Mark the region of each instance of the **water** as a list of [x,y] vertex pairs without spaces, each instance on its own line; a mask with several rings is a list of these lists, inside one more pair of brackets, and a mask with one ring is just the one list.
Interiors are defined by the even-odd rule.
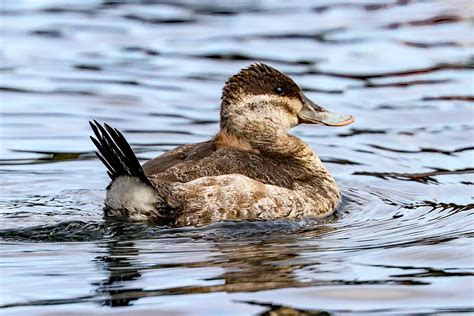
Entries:
[[[248,314],[261,315],[293,313],[308,314],[461,314],[474,312],[473,193],[474,158],[473,153],[473,7],[470,1],[211,1],[119,1],[13,0],[2,2],[1,103],[1,275],[0,284],[2,315],[115,315]],[[143,161],[181,144],[206,140],[217,131],[220,90],[226,78],[254,61],[264,61],[290,74],[313,100],[332,110],[354,115],[357,123],[343,128],[300,126],[293,131],[316,150],[340,184],[345,198],[336,215],[323,221],[216,223],[208,227],[173,229],[132,224],[104,224],[101,208],[108,180],[104,168],[93,154],[88,120],[105,121],[123,131]]]

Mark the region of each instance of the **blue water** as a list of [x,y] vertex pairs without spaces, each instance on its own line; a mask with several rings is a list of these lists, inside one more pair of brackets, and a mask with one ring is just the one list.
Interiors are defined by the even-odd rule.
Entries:
[[[0,302],[2,315],[225,315],[388,314],[445,315],[474,313],[473,194],[474,174],[473,4],[469,1],[212,1],[8,0],[2,2],[0,72],[1,137],[0,142],[0,221]],[[207,227],[174,229],[133,224],[105,224],[102,218],[102,205],[108,180],[105,170],[93,153],[88,120],[107,122],[123,131],[143,162],[176,146],[209,139],[218,129],[220,91],[227,77],[255,61],[263,61],[291,75],[310,97],[328,109],[356,116],[355,124],[339,128],[300,126],[293,131],[315,149],[340,184],[344,197],[336,215],[322,221],[217,223]]]

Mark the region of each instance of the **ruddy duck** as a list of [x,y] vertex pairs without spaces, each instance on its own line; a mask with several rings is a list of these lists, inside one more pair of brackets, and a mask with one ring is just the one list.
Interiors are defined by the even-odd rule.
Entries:
[[224,86],[221,101],[220,130],[214,138],[205,142],[180,146],[141,165],[124,136],[117,130],[106,124],[101,125],[95,121],[90,123],[96,138],[91,138],[98,150],[97,155],[107,168],[112,181],[107,188],[104,217],[124,221],[181,226],[198,226],[224,220],[269,220],[283,218],[324,217],[333,213],[340,200],[340,193],[336,182],[312,149],[300,139],[287,133],[289,129],[302,123],[336,126],[348,125],[354,121],[352,116],[329,112],[307,98],[291,78],[270,66],[261,63],[251,65],[228,79]]

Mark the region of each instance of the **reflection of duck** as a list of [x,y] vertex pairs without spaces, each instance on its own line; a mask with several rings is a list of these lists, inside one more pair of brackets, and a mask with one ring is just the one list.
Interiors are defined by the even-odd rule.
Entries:
[[126,306],[131,305],[131,302],[138,299],[135,294],[141,292],[142,288],[131,288],[125,284],[141,277],[140,268],[134,264],[134,260],[139,254],[139,250],[135,246],[133,242],[122,242],[112,241],[107,243],[108,254],[105,256],[100,256],[95,259],[100,264],[100,268],[110,273],[105,281],[95,284],[97,288],[96,292],[106,297],[101,304],[114,307],[119,306]]
[[[132,241],[110,241],[105,244],[106,255],[96,257],[97,268],[107,276],[104,280],[92,284],[96,287],[97,300],[102,304],[113,307],[133,305],[137,300],[147,297],[223,292],[227,293],[238,292],[252,292],[272,289],[308,286],[308,283],[300,281],[295,273],[301,266],[298,260],[300,248],[287,246],[294,240],[295,235],[284,236],[284,243],[274,239],[270,242],[264,241],[257,243],[238,243],[232,242],[232,248],[225,240],[201,240],[197,242],[195,238],[190,239],[182,244],[181,255],[193,254],[197,251],[204,255],[200,260],[182,261],[182,257],[164,256],[156,262],[150,249],[142,247],[143,243],[139,243]],[[149,242],[160,242],[160,254],[166,254],[168,247],[175,253],[176,240],[172,239],[167,240],[157,239]],[[192,271],[206,271],[206,277],[197,284]],[[322,226],[322,231],[311,231],[311,236],[319,235],[326,228]],[[142,288],[140,284],[159,284],[155,287]],[[186,273],[176,284],[176,274]],[[226,231],[221,231],[220,236]]]
[[106,216],[114,219],[164,224],[187,225],[202,225],[221,220],[263,219],[268,220],[278,218],[324,217],[332,213],[337,205],[340,197],[336,182],[310,147],[297,137],[288,134],[289,129],[301,123],[319,124],[331,126],[343,126],[353,122],[352,116],[332,113],[315,104],[305,96],[292,79],[266,64],[254,64],[228,79],[223,90],[221,109],[220,131],[211,141],[181,146],[150,161],[141,166],[126,140],[121,133],[105,124],[104,128],[95,121],[91,126],[97,138],[93,140],[98,149],[98,156],[107,167],[112,181],[107,190],[106,207]]

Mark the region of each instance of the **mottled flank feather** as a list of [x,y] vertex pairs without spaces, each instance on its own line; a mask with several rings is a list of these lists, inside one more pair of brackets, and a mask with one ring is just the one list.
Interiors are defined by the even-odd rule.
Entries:
[[[171,183],[166,191],[167,195],[166,202],[173,207],[182,210],[174,222],[179,226],[193,225],[197,226],[223,220],[231,220],[252,219],[269,220],[277,218],[301,218],[305,216],[323,217],[328,215],[328,208],[332,209],[336,206],[323,199],[317,200],[313,199],[320,197],[316,194],[308,194],[306,187],[300,187],[294,190],[274,185],[265,184],[240,174],[230,174],[226,175],[203,177],[184,183]],[[333,192],[335,198],[338,199],[338,192]]]

